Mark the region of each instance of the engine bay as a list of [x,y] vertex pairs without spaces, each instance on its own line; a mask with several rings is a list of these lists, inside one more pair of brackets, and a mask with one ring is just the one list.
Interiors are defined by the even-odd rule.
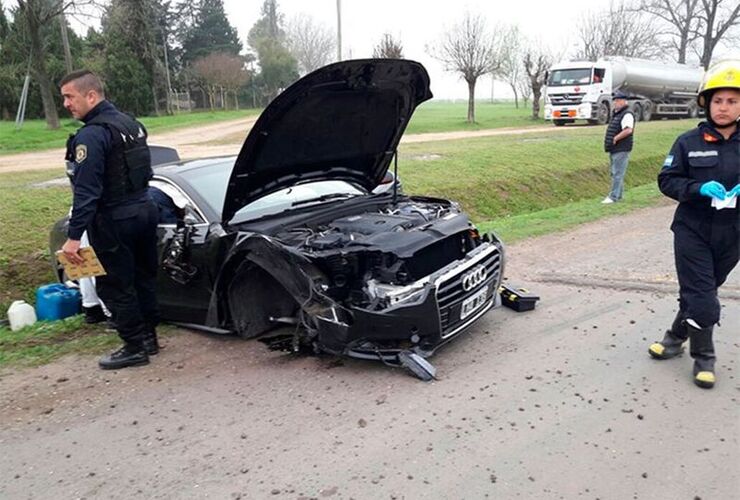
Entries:
[[373,309],[388,307],[393,304],[393,289],[411,284],[462,257],[480,244],[480,238],[467,217],[452,203],[410,199],[396,204],[388,204],[374,210],[348,215],[314,224],[306,224],[281,231],[274,236],[283,243],[297,249],[312,260],[329,277],[330,285],[324,293],[339,301],[347,300],[355,306]]

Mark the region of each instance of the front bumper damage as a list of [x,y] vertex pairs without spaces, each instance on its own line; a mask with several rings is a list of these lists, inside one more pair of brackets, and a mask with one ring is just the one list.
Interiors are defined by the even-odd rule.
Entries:
[[[411,284],[400,287],[368,281],[366,290],[369,295],[379,297],[387,307],[371,309],[338,303],[324,293],[326,281],[303,255],[264,236],[252,234],[235,247],[245,252],[244,257],[269,272],[293,297],[300,306],[299,316],[292,321],[300,325],[290,337],[284,335],[263,339],[273,348],[297,351],[299,347],[311,343],[314,351],[378,361],[395,366],[405,366],[422,379],[431,366],[423,360],[464,331],[493,307],[499,305],[497,292],[503,276],[504,247],[494,235],[486,235],[482,243],[462,258]],[[275,318],[276,322],[290,322],[290,318]]]

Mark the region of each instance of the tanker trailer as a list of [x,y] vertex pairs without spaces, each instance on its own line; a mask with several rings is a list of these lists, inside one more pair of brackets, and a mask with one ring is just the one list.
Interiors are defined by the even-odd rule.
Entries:
[[680,64],[673,64],[630,58],[605,57],[595,62],[576,61],[559,63],[551,67],[548,72],[545,96],[545,118],[559,126],[582,119],[594,124],[606,124],[611,112],[611,94],[620,89],[630,94],[629,105],[638,120],[649,120],[655,117],[697,117],[699,110],[696,104],[696,97],[703,73],[703,69]]

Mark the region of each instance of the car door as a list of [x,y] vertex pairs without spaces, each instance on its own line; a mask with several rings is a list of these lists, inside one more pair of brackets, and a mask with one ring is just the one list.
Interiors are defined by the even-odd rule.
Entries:
[[[223,243],[219,234],[205,218],[203,213],[185,193],[174,182],[164,179],[153,179],[149,185],[160,188],[167,187],[169,194],[180,194],[185,204],[183,208],[184,216],[179,225],[175,223],[160,223],[157,230],[159,267],[157,278],[157,294],[162,320],[204,325],[208,309],[220,254]],[[180,250],[178,257],[173,259],[172,252]],[[174,238],[180,241],[173,242]]]

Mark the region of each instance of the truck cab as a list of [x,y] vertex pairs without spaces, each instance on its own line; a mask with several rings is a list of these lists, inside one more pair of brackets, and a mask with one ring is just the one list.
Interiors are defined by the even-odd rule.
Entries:
[[579,120],[585,120],[593,124],[605,124],[608,120],[610,111],[612,90],[612,72],[608,64],[604,64],[584,61],[560,63],[550,68],[547,77],[545,96],[545,120],[552,120],[555,125],[561,126]]

